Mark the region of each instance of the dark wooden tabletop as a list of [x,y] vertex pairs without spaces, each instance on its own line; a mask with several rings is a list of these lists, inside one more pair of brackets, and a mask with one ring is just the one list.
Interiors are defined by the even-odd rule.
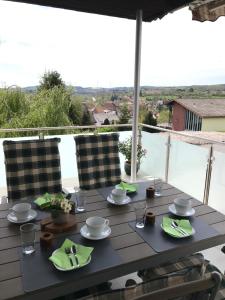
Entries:
[[[46,289],[39,290],[31,293],[25,293],[23,290],[20,264],[18,246],[20,246],[19,226],[16,224],[11,224],[7,221],[6,217],[8,213],[9,204],[0,204],[0,299],[42,299],[51,299],[55,297],[93,285],[148,267],[154,266],[164,262],[215,246],[220,244],[225,243],[225,216],[222,214],[194,199],[193,200],[193,205],[196,211],[195,217],[199,218],[214,228],[218,231],[218,236],[194,243],[192,242],[176,251],[172,250],[157,253],[129,226],[128,222],[134,220],[135,216],[133,208],[133,203],[123,206],[112,206],[99,194],[98,190],[87,191],[86,206],[86,212],[77,214],[78,226],[73,232],[74,234],[79,232],[87,217],[96,215],[109,218],[112,232],[109,238],[113,246],[117,253],[121,258],[121,265],[107,269],[79,282],[69,282]],[[164,182],[163,189],[164,196],[147,200],[148,207],[157,215],[165,214],[168,210],[168,204],[172,203],[175,198],[180,195],[191,198],[177,189],[165,183]]]

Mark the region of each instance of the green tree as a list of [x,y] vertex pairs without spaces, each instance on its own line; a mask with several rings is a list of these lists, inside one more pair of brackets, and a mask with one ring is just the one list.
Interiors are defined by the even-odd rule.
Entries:
[[0,90],[0,126],[7,128],[9,123],[11,123],[14,118],[23,119],[23,115],[26,115],[29,109],[29,103],[26,96],[24,92],[20,91],[22,90],[18,88],[16,89],[4,89]]
[[[69,117],[69,107],[68,103],[69,103],[70,96],[69,92],[63,88],[57,87],[52,88],[54,89],[46,90],[42,90],[37,93],[33,98],[33,100],[30,106],[30,110],[23,120],[23,127],[49,127],[66,126],[71,124]],[[55,132],[58,134],[61,132],[57,131]],[[53,133],[51,130],[51,134]]]
[[120,109],[119,116],[119,124],[127,124],[129,121],[131,116],[128,108],[128,106],[125,102],[125,105],[124,103]]
[[91,116],[89,111],[86,109],[84,109],[82,120],[82,125],[93,125],[94,123]]
[[103,125],[110,125],[110,122],[108,118],[106,118],[103,123]]
[[[155,119],[151,111],[148,111],[143,121],[143,123],[148,125],[157,126],[157,122],[156,117]],[[144,130],[148,132],[157,132],[157,130],[145,127]]]
[[82,103],[80,99],[73,97],[73,98],[70,103],[69,110],[69,118],[73,125],[81,125],[82,121],[83,111],[82,107]]
[[160,113],[157,121],[159,122],[157,123],[169,123],[170,119],[169,121],[170,116],[169,109],[163,109]]
[[60,74],[56,71],[49,71],[45,72],[40,81],[40,83],[39,90],[43,90],[43,89],[47,90],[51,89],[55,87],[58,87],[65,88],[65,84],[62,79]]

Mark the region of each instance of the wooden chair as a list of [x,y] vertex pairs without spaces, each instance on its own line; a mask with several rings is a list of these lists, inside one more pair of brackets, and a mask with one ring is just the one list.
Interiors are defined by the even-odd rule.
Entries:
[[8,196],[9,200],[22,200],[34,196],[38,196],[47,192],[50,193],[58,193],[62,191],[61,177],[60,158],[58,146],[60,139],[58,138],[52,138],[54,139],[34,140],[11,141],[7,140],[3,142],[3,146],[5,157],[5,162]]
[[118,146],[119,136],[116,132],[111,134],[83,135],[75,136],[74,138],[76,145],[77,164],[78,168],[78,173],[80,188],[86,190],[108,186],[111,186],[117,184],[121,181],[121,175],[119,153]]
[[212,300],[216,299],[217,293],[219,289],[221,281],[221,274],[217,272],[212,272],[200,279],[191,281],[174,284],[168,281],[168,286],[161,288],[159,283],[158,289],[151,291],[152,285],[146,282],[123,289],[111,291],[107,293],[103,294],[99,293],[100,294],[91,295],[78,299],[83,300],[173,300]]
[[180,297],[180,299],[184,299],[207,300],[211,300],[215,299],[217,293],[221,283],[222,278],[220,273],[216,272],[212,272],[210,275],[205,277],[205,278],[172,286],[148,293],[135,298],[135,300],[165,300],[176,299]]

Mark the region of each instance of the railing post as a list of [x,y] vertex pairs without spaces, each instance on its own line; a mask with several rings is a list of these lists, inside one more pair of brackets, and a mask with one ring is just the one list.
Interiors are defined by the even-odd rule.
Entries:
[[167,146],[166,159],[165,174],[165,182],[169,183],[168,182],[168,178],[169,168],[170,152],[171,142],[171,137],[169,133],[166,145]]
[[131,166],[131,182],[135,182],[136,181],[137,159],[137,155],[138,129],[138,125],[139,105],[140,83],[140,76],[141,54],[141,47],[142,25],[142,10],[137,10],[136,19],[136,33],[135,50],[135,54],[134,87],[134,91],[133,110],[133,114],[132,135],[132,145]]
[[209,196],[210,186],[211,178],[212,168],[212,164],[215,158],[214,159],[213,152],[213,146],[210,146],[209,153],[209,157],[208,157],[206,173],[205,182],[204,195],[203,200],[203,204],[209,205],[208,204]]
[[44,133],[43,132],[39,132],[39,139],[42,140],[44,139]]

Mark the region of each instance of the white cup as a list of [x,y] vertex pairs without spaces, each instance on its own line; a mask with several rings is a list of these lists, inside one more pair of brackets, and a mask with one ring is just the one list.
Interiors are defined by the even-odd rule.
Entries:
[[113,189],[111,193],[111,195],[112,199],[116,202],[121,202],[125,199],[126,195],[126,190],[120,189]]
[[175,208],[177,213],[183,215],[181,214],[185,214],[188,210],[190,210],[192,206],[192,201],[190,199],[176,198],[175,200],[174,198],[174,202]]
[[102,218],[102,217],[95,216],[87,219],[86,222],[87,227],[90,234],[91,235],[96,237],[97,236],[98,236],[104,231],[105,227],[109,225],[109,220],[107,219]]
[[28,216],[29,212],[31,208],[31,204],[27,203],[19,203],[15,205],[9,210],[11,210],[18,220],[25,220]]

